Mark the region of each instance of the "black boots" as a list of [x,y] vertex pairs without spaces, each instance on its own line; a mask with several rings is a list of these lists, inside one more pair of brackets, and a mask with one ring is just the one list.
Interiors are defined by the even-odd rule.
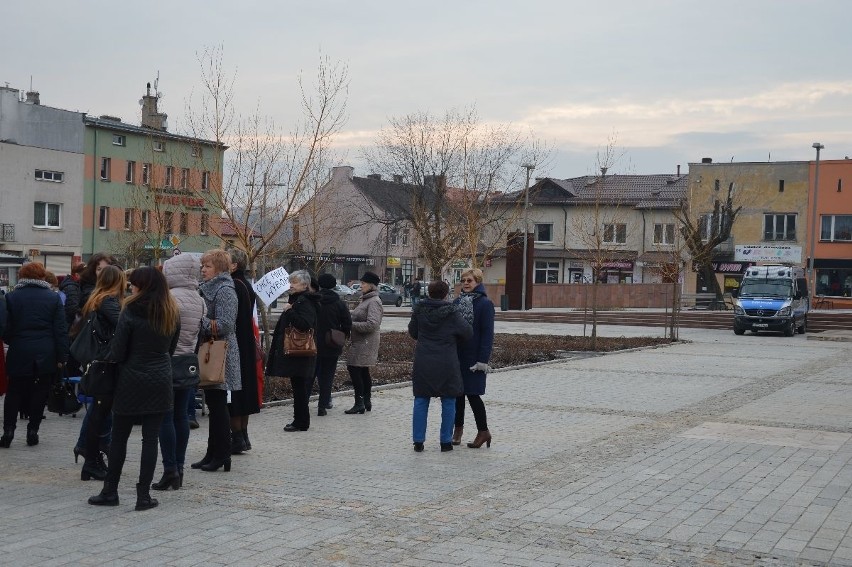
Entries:
[[200,469],[209,463],[213,460],[212,454],[209,450],[201,460],[190,465],[192,469]]
[[5,448],[9,448],[14,437],[14,428],[4,428],[4,432],[0,440],[0,447]]
[[452,451],[453,449],[453,445],[450,441],[450,443],[440,443],[440,450],[441,452],[445,452]]
[[243,429],[242,432],[243,437],[245,444],[245,450],[247,451],[252,449],[252,446],[248,436],[247,429]]
[[212,459],[207,463],[199,467],[201,471],[210,472],[216,472],[220,468],[224,467],[224,472],[230,472],[231,468],[231,460],[229,456],[228,458],[224,459]]
[[231,454],[240,454],[247,450],[245,438],[242,431],[232,431],[231,438]]
[[181,488],[182,478],[177,468],[169,470],[165,470],[161,478],[158,482],[152,484],[151,488],[159,491],[168,490],[169,487],[175,490]]
[[105,480],[107,472],[107,468],[101,453],[99,451],[97,459],[85,459],[81,472],[81,480],[86,481],[93,479],[101,481]]
[[28,425],[26,443],[29,446],[35,446],[39,444],[38,426],[34,427],[32,425]]
[[88,504],[99,506],[117,506],[119,503],[119,498],[117,492],[117,484],[105,481],[101,492],[97,495],[93,496],[88,499]]
[[137,499],[135,509],[137,511],[144,511],[158,506],[158,501],[150,496],[149,488],[148,484],[136,483]]
[[345,414],[364,414],[366,410],[363,398],[360,396],[355,396],[355,403],[352,408],[344,411]]
[[464,430],[463,426],[455,426],[454,429],[452,439],[452,445],[460,445],[462,441],[463,435],[463,430]]

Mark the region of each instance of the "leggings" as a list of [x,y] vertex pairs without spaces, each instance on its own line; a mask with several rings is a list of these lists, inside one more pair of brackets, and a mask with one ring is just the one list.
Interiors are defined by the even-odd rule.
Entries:
[[126,456],[127,444],[133,425],[141,419],[142,429],[142,446],[139,479],[139,484],[148,488],[152,482],[157,461],[158,449],[158,435],[161,423],[164,417],[164,412],[139,416],[129,415],[113,415],[113,431],[109,457],[109,463],[106,482],[118,486]]
[[[467,399],[472,410],[478,431],[484,431],[488,429],[486,412],[484,403],[479,395],[466,395]],[[465,396],[460,396],[456,398],[455,427],[463,427],[464,423]]]

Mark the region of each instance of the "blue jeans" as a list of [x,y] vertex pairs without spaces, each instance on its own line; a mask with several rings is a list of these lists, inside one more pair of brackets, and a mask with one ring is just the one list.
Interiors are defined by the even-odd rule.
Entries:
[[[426,434],[428,413],[430,402],[430,398],[426,397],[415,397],[414,401],[412,427],[413,427],[413,442],[424,442]],[[441,402],[442,412],[440,434],[440,443],[451,443],[454,425],[456,406],[456,397],[442,397]]]
[[160,427],[159,438],[164,470],[182,470],[184,466],[186,451],[190,434],[189,419],[186,413],[187,399],[193,390],[187,389],[175,389],[173,411],[166,414]]
[[[87,410],[83,417],[76,447],[80,449],[85,449],[86,443],[87,433],[92,412],[97,411],[94,402],[86,404]],[[104,450],[111,444],[112,422],[112,412],[107,412],[101,425],[101,431],[99,437],[99,449]]]

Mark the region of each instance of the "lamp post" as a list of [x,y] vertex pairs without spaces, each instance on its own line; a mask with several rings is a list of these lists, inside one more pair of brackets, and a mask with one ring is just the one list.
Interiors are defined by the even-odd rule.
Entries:
[[814,266],[815,264],[815,246],[816,240],[818,215],[817,210],[819,183],[819,174],[820,152],[825,147],[821,143],[816,142],[811,145],[816,151],[815,171],[813,197],[813,201],[811,215],[811,221],[809,245],[809,254],[808,275],[811,287],[810,294],[816,293],[816,279]]
[[528,258],[528,217],[529,195],[529,183],[531,171],[535,169],[535,165],[531,164],[525,164],[521,166],[526,169],[526,175],[524,203],[524,223],[522,269],[522,298],[521,307],[524,312],[527,308],[527,298]]

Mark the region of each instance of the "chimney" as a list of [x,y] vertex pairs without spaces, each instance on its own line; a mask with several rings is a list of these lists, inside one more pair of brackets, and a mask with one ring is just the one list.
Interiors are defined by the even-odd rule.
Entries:
[[36,91],[26,91],[26,104],[40,105],[40,93]]
[[446,177],[443,175],[425,175],[424,178],[424,186],[426,187],[438,189],[439,188],[445,190],[446,188]]
[[158,112],[158,93],[151,94],[151,85],[149,81],[146,86],[146,94],[142,99],[142,118],[141,123],[142,127],[160,131],[166,131],[167,127],[167,114]]
[[679,178],[681,174],[680,171],[681,166],[679,163],[677,166],[677,175]]
[[353,176],[354,168],[350,166],[336,166],[332,168],[332,179],[336,181],[351,181]]
[[373,173],[375,174],[369,174],[368,173],[367,178],[375,180],[381,180],[381,174],[377,174]]
[[708,157],[704,157],[701,161],[702,164],[711,164],[712,162],[712,158]]
[[393,182],[396,183],[403,183],[403,175],[399,174],[394,174],[393,177]]

